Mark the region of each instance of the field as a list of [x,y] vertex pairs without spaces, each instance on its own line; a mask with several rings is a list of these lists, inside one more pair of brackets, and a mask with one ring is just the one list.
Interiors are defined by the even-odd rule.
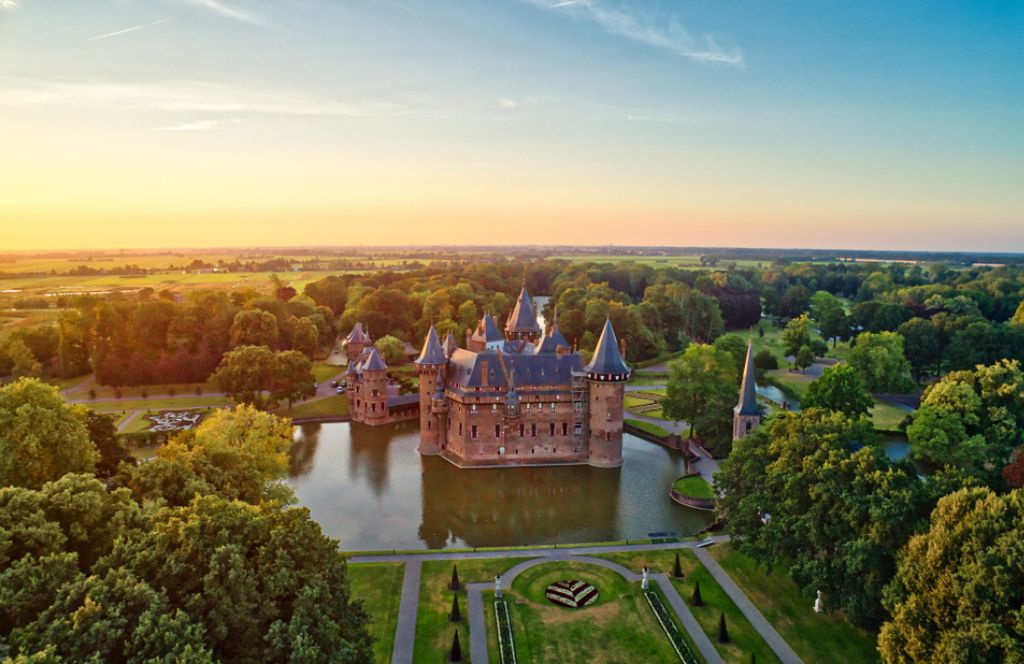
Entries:
[[339,417],[348,416],[348,401],[346,395],[334,395],[326,397],[295,404],[290,409],[286,407],[274,411],[276,415],[283,417],[298,418]]
[[[661,268],[714,269],[710,266],[701,265],[699,255],[658,256],[623,254],[595,254],[591,255],[583,254],[553,256],[550,258],[569,261],[575,263],[587,262],[604,263],[632,262],[642,265],[646,265],[656,269]],[[734,264],[738,267],[743,268],[764,267],[771,261],[765,261],[741,259],[718,260],[717,268],[724,268],[728,265]]]
[[727,545],[711,547],[710,553],[715,558],[801,658],[808,664],[842,662],[872,663],[879,660],[875,647],[875,635],[847,624],[840,615],[815,614],[812,609],[814,598],[801,593],[794,583],[778,569],[770,572],[759,566],[752,559],[737,552]]

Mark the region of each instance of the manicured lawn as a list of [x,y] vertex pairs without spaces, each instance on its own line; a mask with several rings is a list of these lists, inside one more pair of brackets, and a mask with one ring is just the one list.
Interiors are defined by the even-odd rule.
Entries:
[[652,398],[630,394],[626,394],[624,398],[624,407],[628,409],[635,409],[639,407],[652,406],[658,403]]
[[663,428],[651,423],[645,421],[626,418],[625,423],[659,437],[667,437],[671,433]]
[[[160,384],[114,388],[109,386],[95,385],[90,389],[95,393],[95,398],[101,400],[109,400],[116,399],[119,391],[123,400],[141,399],[143,390],[151,398],[175,395],[173,396],[200,396],[220,392],[219,388],[212,383]],[[90,390],[75,394],[73,398],[90,398]],[[200,387],[201,395],[196,395],[196,387]]]
[[274,411],[276,415],[283,417],[299,418],[314,417],[343,416],[348,414],[348,401],[346,395],[333,395],[326,397],[295,404],[291,409],[284,407]]
[[313,362],[312,372],[316,383],[323,383],[345,372],[345,368],[340,366],[327,364],[323,362]]
[[93,410],[101,412],[128,410],[186,410],[200,408],[219,407],[232,405],[230,398],[219,396],[204,396],[200,397],[190,396],[191,397],[135,399],[126,399],[107,401],[88,402],[84,404]]
[[839,615],[815,614],[812,609],[814,598],[800,592],[794,583],[779,569],[769,572],[750,558],[733,550],[729,545],[717,545],[708,550],[801,658],[809,664],[843,662],[869,663],[878,661],[875,635],[850,625]]
[[816,378],[808,374],[804,374],[797,371],[791,371],[786,368],[767,372],[767,376],[771,378],[773,382],[777,383],[782,390],[789,393],[798,400],[805,398],[809,385]]
[[[729,663],[744,664],[750,661],[751,653],[756,654],[758,664],[778,662],[773,652],[709,573],[690,550],[679,550],[681,567],[684,575],[682,579],[672,579],[672,583],[724,660]],[[663,572],[671,576],[675,554],[674,550],[615,553],[598,556],[623,565],[633,570],[639,570],[646,565],[654,572]],[[719,618],[724,612],[731,643],[723,644],[718,642],[718,632]],[[694,586],[699,581],[704,607],[694,607],[691,600]]]
[[871,414],[875,430],[888,431],[899,431],[899,424],[912,412],[885,402],[876,401],[874,406],[871,410]]
[[[466,593],[464,589],[458,592],[463,621],[456,623],[449,622],[448,615],[451,609],[453,592],[448,590],[453,561],[423,561],[414,650],[414,663],[419,664],[438,664],[444,661],[450,647],[454,630],[458,627],[464,660],[469,663],[469,630],[467,614]],[[493,558],[491,559],[463,560],[457,562],[460,581],[462,585],[472,582],[492,582],[494,576],[529,558]],[[493,615],[487,629],[493,625]]]
[[365,610],[370,618],[369,632],[374,641],[373,650],[375,664],[386,664],[391,661],[401,594],[404,565],[400,563],[364,563],[348,565],[352,596],[362,602]]
[[[131,422],[123,429],[118,432],[120,433],[127,434],[140,432],[148,430],[152,426],[152,422],[146,418],[144,414],[141,414]],[[131,415],[131,412],[130,412],[120,419],[122,421]]]
[[[670,662],[679,660],[637,584],[631,584],[615,572],[598,566],[574,562],[552,562],[528,569],[519,576],[506,596],[510,609],[517,661],[539,664],[598,664],[616,662]],[[577,579],[593,584],[600,594],[595,603],[579,609],[558,606],[545,599],[545,589],[555,581]]]
[[698,475],[678,479],[674,482],[673,488],[681,494],[685,496],[696,498],[710,499],[714,498],[714,493],[710,484]]

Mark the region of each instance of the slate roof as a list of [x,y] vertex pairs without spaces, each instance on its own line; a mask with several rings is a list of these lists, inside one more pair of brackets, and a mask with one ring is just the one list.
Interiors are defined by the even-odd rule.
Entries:
[[613,328],[610,319],[607,319],[590,363],[585,367],[585,371],[589,374],[614,375],[620,375],[624,374],[628,377],[630,369],[623,359],[620,352],[617,339]]
[[752,337],[748,342],[748,346],[743,373],[739,401],[734,410],[738,415],[760,415],[760,411],[757,405],[756,396],[756,375],[753,361],[752,342]]
[[486,342],[504,341],[504,337],[490,313],[485,313],[478,325],[473,336],[476,339],[481,339]]
[[419,365],[442,365],[446,363],[447,357],[439,341],[435,327],[432,323],[430,327],[421,352],[419,356],[414,362]]
[[400,407],[401,406],[411,405],[419,402],[419,395],[414,393],[414,394],[391,396],[386,399],[386,404],[388,408]]
[[554,353],[560,345],[569,349],[571,347],[558,328],[557,315],[557,310],[553,317],[551,331],[541,341],[536,351],[538,353]]
[[372,342],[368,334],[365,330],[361,322],[357,322],[345,340],[345,344],[352,343],[359,343],[368,344]]
[[361,367],[362,371],[387,371],[387,365],[376,348],[377,347],[371,347],[368,356]]
[[447,358],[458,346],[457,341],[453,333],[449,331],[445,339],[442,343],[442,348]]
[[485,351],[477,353],[458,348],[451,356],[449,371],[450,380],[461,387],[482,387],[486,384],[482,377],[483,361],[487,361],[487,373],[486,386],[494,388],[507,388],[509,383],[508,373],[515,371],[515,384],[516,388],[529,387],[546,387],[571,384],[572,374],[582,370],[582,361],[578,354],[567,354],[560,356],[549,354],[542,355],[530,354],[507,355],[496,351]]
[[520,332],[541,332],[541,328],[537,321],[529,294],[524,286],[521,290],[520,294],[505,329],[507,333]]

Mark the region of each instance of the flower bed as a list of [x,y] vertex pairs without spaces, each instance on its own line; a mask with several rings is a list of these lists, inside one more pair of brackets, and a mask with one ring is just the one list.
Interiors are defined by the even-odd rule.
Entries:
[[510,619],[507,604],[504,600],[498,599],[494,604],[497,627],[500,658],[501,664],[516,664],[514,645]]
[[548,586],[545,592],[545,597],[553,603],[570,608],[581,608],[595,602],[599,596],[598,590],[592,585],[583,581],[572,579],[560,581]]
[[644,594],[655,615],[680,658],[686,664],[698,664],[698,660],[691,650],[684,637],[674,621],[670,617],[659,596],[653,592],[645,592]]
[[154,423],[149,427],[148,431],[153,432],[170,432],[187,430],[195,428],[204,417],[205,412],[200,410],[183,410],[179,411],[164,411],[154,414],[148,414],[144,417]]

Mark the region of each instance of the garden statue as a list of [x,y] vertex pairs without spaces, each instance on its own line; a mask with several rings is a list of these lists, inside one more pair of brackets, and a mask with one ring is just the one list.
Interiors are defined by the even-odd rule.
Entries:
[[502,576],[499,574],[495,576],[495,598],[503,598],[502,585]]
[[649,590],[649,581],[648,577],[649,573],[649,568],[645,566],[642,569],[642,585],[641,583],[642,590]]
[[822,593],[818,589],[816,599],[814,603],[813,610],[817,613],[821,613],[823,609],[822,604]]

